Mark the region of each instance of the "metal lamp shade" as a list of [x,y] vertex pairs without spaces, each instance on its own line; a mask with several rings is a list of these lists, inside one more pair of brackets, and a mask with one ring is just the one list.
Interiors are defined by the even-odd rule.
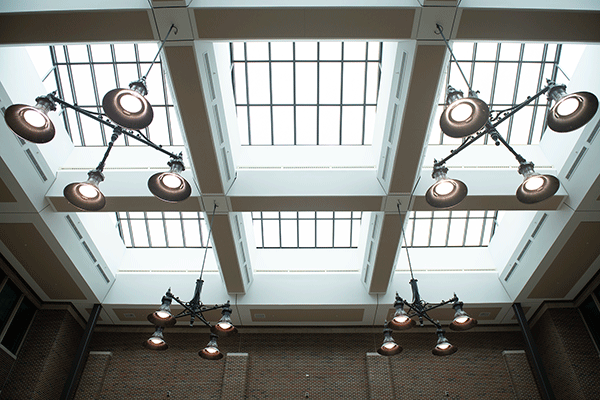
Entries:
[[[88,173],[88,179],[86,182],[72,183],[65,187],[63,193],[68,202],[80,209],[86,211],[99,211],[105,206],[106,202],[105,197],[97,186],[104,180],[103,174],[97,170],[93,170]],[[94,195],[86,197],[85,193],[86,189]]]
[[[519,201],[526,204],[531,204],[540,202],[553,196],[558,190],[560,186],[560,181],[555,176],[549,175],[533,175],[526,178],[516,191],[516,196]],[[543,179],[543,183],[539,188],[532,190],[527,189],[526,184],[528,179],[539,178]]]
[[[427,203],[436,208],[444,209],[453,207],[460,203],[467,195],[468,191],[467,186],[462,181],[454,179],[449,179],[444,177],[431,186],[427,191],[425,196]],[[454,186],[448,194],[440,194],[436,192],[436,188],[443,183],[448,183]]]
[[432,354],[438,356],[447,356],[456,353],[458,349],[456,346],[450,345],[447,349],[442,349],[437,346],[432,350]]
[[[148,187],[153,195],[166,202],[171,202],[173,203],[182,201],[188,198],[191,194],[191,186],[182,176],[175,172],[161,172],[163,173],[158,173],[151,176],[148,181]],[[174,175],[181,180],[181,184],[174,188],[167,186],[164,181],[170,175]]]
[[397,311],[393,318],[388,322],[388,326],[394,330],[407,330],[417,325],[416,324],[416,323],[413,319],[409,318],[403,322],[402,322],[398,319],[401,319],[396,317],[400,317],[403,315],[407,315],[403,312],[399,312]]
[[175,317],[174,317],[170,312],[168,317],[167,318],[163,318],[157,313],[160,311],[164,311],[162,310],[157,310],[147,316],[148,321],[157,326],[164,327],[171,327],[175,325],[177,321]]
[[[477,98],[467,97],[455,101],[448,106],[444,111],[440,119],[440,126],[443,132],[447,135],[454,138],[461,138],[466,137],[477,132],[485,125],[489,118],[489,107],[485,102]],[[453,112],[458,106],[471,108],[471,115],[464,120],[460,121],[453,118]]]
[[223,310],[222,314],[224,314],[220,320],[216,325],[211,327],[211,332],[218,335],[220,337],[225,337],[238,332],[237,328],[233,325],[230,317],[231,311]]
[[[25,140],[39,144],[46,143],[52,140],[55,135],[55,128],[53,123],[43,110],[38,107],[36,107],[20,104],[16,104],[7,108],[4,115],[6,123],[13,132]],[[26,112],[34,112],[43,118],[41,126],[35,126],[27,122],[24,116]]]
[[[547,123],[549,128],[557,132],[567,132],[575,130],[581,127],[590,121],[596,113],[598,108],[598,98],[593,94],[589,92],[576,92],[560,98],[549,111],[547,117]],[[567,115],[559,115],[560,106],[567,101],[573,101],[577,101],[577,106],[573,112]]]
[[402,352],[403,348],[396,343],[393,339],[391,335],[391,329],[387,328],[384,331],[384,339],[383,343],[377,351],[379,355],[388,356],[393,356]]
[[[215,334],[211,334],[211,339],[205,348],[198,353],[201,358],[209,360],[218,360],[223,358],[223,355],[218,348],[217,344],[217,340],[216,340],[218,336]],[[215,350],[217,351],[210,351]]]
[[449,326],[449,328],[456,331],[465,331],[470,329],[477,325],[477,320],[473,318],[469,317],[466,322],[462,323],[460,323],[456,322],[456,318]]
[[[152,107],[146,98],[136,90],[119,88],[110,91],[103,97],[102,105],[105,113],[112,121],[121,126],[130,129],[136,130],[143,129],[150,125],[153,119],[153,112]],[[141,102],[141,107],[139,111],[133,112],[129,111],[122,106],[122,101],[125,96],[133,96]]]
[[169,347],[164,340],[163,334],[162,332],[163,328],[159,326],[151,337],[143,343],[144,347],[151,350],[165,350]]

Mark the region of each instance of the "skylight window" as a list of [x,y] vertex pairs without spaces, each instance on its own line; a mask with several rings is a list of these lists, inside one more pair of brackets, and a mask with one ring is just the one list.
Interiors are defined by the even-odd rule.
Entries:
[[[77,105],[91,112],[101,114],[103,111],[101,105],[102,99],[107,92],[118,87],[127,88],[130,82],[137,80],[146,73],[158,49],[157,43],[142,43],[140,44],[107,44],[50,46],[50,54],[55,73],[58,95],[66,101]],[[148,95],[146,97],[153,106],[154,114],[153,123],[143,132],[154,142],[161,145],[184,145],[178,118],[176,114],[162,63],[159,58],[147,78]],[[68,109],[62,113],[66,129],[76,146],[105,146],[110,139],[112,132],[103,125],[88,118],[83,118],[72,110]],[[135,141],[131,141],[125,137],[117,140],[114,145],[143,145]]]
[[477,247],[488,246],[495,229],[498,211],[417,211],[409,213],[409,220],[406,227],[405,234],[408,247]]
[[308,212],[302,211],[300,212],[253,212],[252,216],[255,235],[256,247],[264,249],[271,248],[357,248],[358,244],[362,212],[345,212],[337,211],[333,212],[317,211]]
[[[532,43],[453,42],[453,51],[472,88],[479,91],[478,97],[485,101],[492,111],[506,109],[522,102],[542,89],[546,84],[546,79],[564,81],[564,77],[557,68],[564,45]],[[515,145],[538,144],[545,129],[545,117],[547,110],[547,96],[542,96],[497,127],[497,129],[509,143]],[[438,122],[443,111],[446,91],[442,90],[434,125],[429,144],[460,144],[462,139],[456,139],[443,135]],[[466,85],[455,63],[451,59],[445,79],[445,86],[450,85],[468,95]],[[486,136],[475,144],[494,144]]]
[[118,230],[127,248],[203,248],[207,247],[208,231],[204,219],[199,212],[116,212]]
[[382,42],[235,42],[230,45],[233,83],[241,145],[370,145],[372,141],[379,84],[382,47]]

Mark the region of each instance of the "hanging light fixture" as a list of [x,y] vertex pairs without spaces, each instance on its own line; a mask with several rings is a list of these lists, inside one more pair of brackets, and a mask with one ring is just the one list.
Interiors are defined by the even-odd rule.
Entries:
[[443,132],[447,135],[454,138],[462,138],[473,134],[482,129],[489,118],[489,107],[485,102],[476,97],[476,93],[471,92],[468,98],[463,98],[463,92],[455,89],[449,85],[446,102],[447,106],[442,115],[440,121],[440,125]]
[[48,96],[41,96],[36,99],[36,106],[32,106],[20,104],[10,105],[5,112],[5,120],[10,129],[21,138],[31,142],[40,144],[49,142],[55,137],[55,128],[53,123],[48,116],[48,111],[56,111],[56,106],[53,100]]
[[536,203],[552,197],[560,187],[559,179],[551,175],[538,175],[533,170],[533,164],[520,155],[500,134],[496,128],[500,124],[543,95],[547,95],[549,103],[554,102],[547,115],[548,128],[558,132],[568,132],[580,128],[591,120],[598,110],[598,98],[590,92],[579,92],[567,95],[565,85],[557,85],[554,81],[548,80],[546,86],[533,96],[529,96],[525,101],[508,109],[490,112],[488,105],[476,97],[476,92],[472,89],[459,64],[443,32],[443,27],[437,23],[437,34],[441,36],[465,82],[469,91],[469,97],[463,99],[463,92],[449,85],[446,102],[446,107],[440,119],[440,126],[445,135],[455,138],[464,138],[463,142],[446,157],[439,161],[434,160],[433,177],[436,181],[426,193],[426,201],[435,208],[449,208],[455,206],[466,197],[467,191],[466,185],[462,181],[451,180],[446,177],[447,169],[444,163],[487,134],[498,146],[502,144],[513,154],[520,165],[518,172],[524,176],[524,181],[517,190],[517,198],[520,202],[528,204]]
[[156,330],[152,336],[148,340],[143,343],[144,347],[154,350],[166,350],[168,347],[164,339],[163,334],[164,327],[157,326]]
[[467,196],[468,190],[466,186],[462,181],[454,179],[449,179],[447,176],[448,168],[444,164],[439,165],[435,165],[432,176],[436,181],[426,192],[426,201],[435,208],[449,208],[453,207],[462,201]]
[[181,175],[181,173],[185,168],[179,154],[180,158],[172,158],[168,163],[170,170],[169,172],[157,173],[150,177],[148,181],[148,188],[156,197],[166,202],[178,202],[187,199],[191,193],[191,186]]
[[[451,299],[434,304],[425,301],[421,299],[416,279],[414,277],[403,226],[401,226],[401,234],[403,238],[411,276],[409,283],[412,291],[413,299],[411,303],[401,298],[397,292],[394,306],[396,310],[392,321],[384,323],[384,341],[377,353],[387,356],[392,356],[402,351],[402,348],[396,351],[395,345],[399,347],[392,337],[392,329],[399,330],[409,329],[417,324],[412,317],[417,317],[419,321],[420,326],[424,326],[424,320],[430,321],[436,328],[436,333],[438,337],[437,343],[432,352],[434,355],[441,356],[451,355],[457,351],[456,347],[451,345],[445,337],[441,324],[437,321],[432,319],[428,314],[429,311],[446,305],[452,302],[455,313],[454,319],[450,325],[451,329],[459,331],[467,330],[472,328],[477,324],[476,320],[468,315],[463,309],[463,304],[455,294]],[[400,203],[397,203],[398,214],[401,218]],[[405,306],[409,309],[408,314],[404,310]]]
[[[173,295],[170,288],[163,297],[159,309],[147,316],[148,321],[156,326],[156,332],[144,343],[144,347],[155,350],[162,350],[162,348],[158,348],[159,344],[153,346],[152,343],[159,343],[161,339],[164,342],[163,332],[164,328],[174,326],[177,318],[190,317],[190,326],[193,326],[195,319],[199,319],[203,324],[209,327],[211,331],[209,343],[198,353],[200,357],[210,360],[216,360],[224,358],[218,347],[217,342],[218,337],[236,333],[238,332],[231,320],[231,315],[232,311],[229,300],[223,304],[211,306],[206,306],[200,301],[200,297],[204,281],[202,279],[204,269],[208,250],[208,246],[212,232],[212,224],[218,204],[214,203],[214,206],[200,276],[197,280],[193,297],[189,302],[183,302],[177,297]],[[218,323],[213,326],[204,316],[204,313],[222,308],[222,317]],[[170,306],[173,300],[180,304],[185,309],[180,313],[174,316],[171,312]]]
[[152,121],[153,115],[152,108],[145,97],[147,91],[145,83],[146,78],[157,59],[172,31],[177,32],[176,26],[172,24],[147,72],[142,78],[130,84],[130,89],[115,89],[107,93],[103,101],[104,110],[111,121],[78,106],[66,102],[58,97],[56,91],[36,99],[37,103],[35,107],[19,104],[12,105],[5,111],[5,120],[10,129],[21,138],[36,143],[46,143],[52,140],[55,134],[55,128],[48,115],[48,111],[55,111],[57,103],[63,108],[69,108],[112,129],[113,133],[102,160],[95,169],[88,171],[88,181],[72,183],[65,187],[63,193],[68,202],[83,211],[99,211],[105,206],[106,200],[98,186],[104,179],[103,171],[106,161],[115,141],[121,134],[138,141],[170,157],[169,165],[170,171],[153,175],[148,182],[149,190],[161,200],[169,202],[180,202],[191,196],[191,185],[180,175],[185,169],[182,153],[175,154],[166,150],[153,142],[139,130],[148,126]]
[[520,164],[518,172],[523,176],[524,180],[518,188],[516,192],[517,199],[521,202],[527,204],[536,203],[544,200],[554,195],[558,190],[560,186],[559,180],[555,177],[551,175],[544,175],[536,174],[534,170],[534,166],[532,162],[526,163],[524,162]]
[[566,85],[556,85],[549,89],[547,96],[549,101],[555,101],[547,116],[547,123],[549,128],[557,132],[567,132],[575,130],[581,127],[590,121],[595,114],[598,108],[598,100],[596,96],[589,92],[578,92],[571,94],[566,93]]

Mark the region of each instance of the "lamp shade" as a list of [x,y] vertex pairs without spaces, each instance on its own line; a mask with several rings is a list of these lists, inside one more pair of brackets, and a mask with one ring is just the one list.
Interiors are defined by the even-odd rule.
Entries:
[[449,86],[446,104],[448,104],[440,119],[440,126],[443,132],[447,135],[454,138],[459,138],[466,137],[477,132],[485,125],[489,118],[489,106],[483,101],[475,97],[462,98],[462,91],[458,91]]
[[148,187],[153,195],[164,201],[173,203],[182,201],[188,198],[191,194],[191,185],[179,174],[184,170],[183,163],[179,160],[172,160],[169,161],[170,171],[155,174],[150,177],[148,181]]
[[143,129],[150,125],[153,119],[153,112],[152,107],[144,96],[148,93],[144,81],[137,81],[130,84],[130,89],[118,88],[110,91],[103,97],[102,104],[105,113],[112,121],[121,126],[130,129]]
[[388,328],[384,328],[384,339],[383,343],[377,351],[380,355],[387,356],[393,356],[399,354],[404,349],[396,343],[391,336],[392,330]]
[[222,312],[222,317],[216,325],[211,327],[211,332],[220,336],[226,336],[237,333],[237,329],[232,323],[230,315],[231,315],[231,309],[224,309]]
[[417,324],[413,319],[409,318],[402,308],[398,308],[395,313],[393,318],[388,322],[388,326],[394,330],[406,330],[413,327]]
[[469,316],[462,308],[463,304],[462,302],[458,302],[453,306],[456,311],[454,318],[452,322],[449,327],[453,330],[458,331],[465,331],[470,329],[477,325],[477,320]]
[[80,209],[86,211],[99,211],[105,206],[106,202],[105,197],[99,189],[98,186],[104,179],[103,173],[97,170],[88,171],[88,179],[86,182],[72,183],[65,187],[63,193],[68,202]]
[[438,335],[438,341],[436,345],[432,351],[432,354],[439,356],[445,356],[453,354],[458,350],[458,348],[449,343],[447,339],[445,338],[443,330],[438,329],[437,333]]
[[175,325],[177,321],[175,317],[172,314],[170,308],[171,301],[171,297],[169,297],[170,289],[162,299],[162,303],[159,309],[152,313],[147,316],[148,321],[157,326],[164,327],[171,327]]
[[531,204],[540,202],[553,196],[558,190],[560,186],[560,181],[555,176],[549,175],[540,175],[535,173],[532,163],[522,163],[519,168],[519,173],[524,176],[524,180],[518,188],[516,192],[517,199],[521,202],[527,204]]
[[218,348],[217,344],[217,340],[218,336],[215,334],[211,334],[211,339],[204,349],[203,349],[198,353],[200,357],[209,360],[215,360],[222,359],[223,355]]
[[593,94],[589,92],[577,92],[570,94],[566,94],[559,99],[549,111],[547,117],[547,123],[549,128],[557,132],[567,132],[575,130],[581,127],[590,121],[596,113],[598,108],[598,98]]
[[450,208],[455,206],[461,202],[467,195],[468,191],[467,186],[462,181],[454,179],[450,179],[446,177],[447,167],[434,167],[433,177],[436,181],[427,191],[425,196],[427,203],[436,208]]
[[47,115],[48,111],[56,111],[55,103],[46,96],[36,98],[37,103],[35,107],[21,104],[10,105],[6,110],[4,114],[5,120],[10,129],[21,138],[28,141],[39,144],[47,143],[53,139],[55,135],[55,128],[53,123]]
[[164,340],[163,334],[162,332],[164,328],[162,327],[157,327],[157,328],[153,335],[147,340],[143,344],[143,346],[149,349],[154,350],[165,350],[169,347]]

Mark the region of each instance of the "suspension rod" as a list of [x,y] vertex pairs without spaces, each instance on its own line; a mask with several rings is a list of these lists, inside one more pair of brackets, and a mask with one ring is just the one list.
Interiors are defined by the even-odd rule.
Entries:
[[150,71],[155,63],[167,40],[169,36],[173,29],[175,29],[175,34],[177,34],[178,30],[176,26],[172,24],[167,34],[161,44],[160,48],[159,48],[155,57],[148,70],[145,75],[140,80],[145,81]]
[[107,159],[113,146],[119,135],[121,133],[120,130],[115,129],[111,137],[111,139],[107,146],[107,148],[102,159],[98,165],[96,169],[102,172],[103,170]]
[[469,90],[469,94],[470,96],[473,92],[473,91],[471,87],[458,62],[444,34],[443,33],[443,27],[439,24],[436,23],[436,28],[437,26],[438,31],[434,33],[441,35],[443,39],[446,46],[450,52],[452,58],[456,64]]

